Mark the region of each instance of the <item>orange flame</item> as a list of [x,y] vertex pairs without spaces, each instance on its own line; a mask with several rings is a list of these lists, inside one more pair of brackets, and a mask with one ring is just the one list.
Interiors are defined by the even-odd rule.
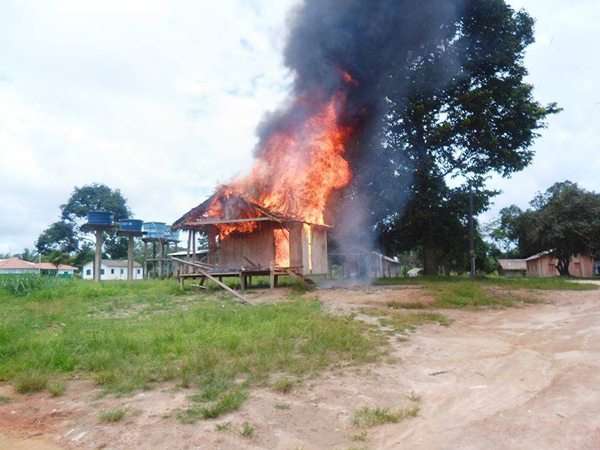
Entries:
[[[230,198],[237,194],[274,213],[315,224],[325,224],[325,211],[332,194],[348,185],[352,176],[348,161],[344,158],[347,142],[353,130],[340,124],[339,115],[345,105],[346,95],[340,91],[329,100],[316,109],[314,113],[290,129],[275,132],[268,138],[253,167],[248,175],[237,179],[228,185],[221,188],[220,197]],[[236,232],[245,233],[255,231],[258,227],[257,222],[244,222],[217,226],[222,238]],[[224,208],[220,201],[211,205],[206,217],[224,217]],[[341,78],[348,84],[356,82],[345,71]],[[297,102],[298,107],[302,107],[307,100],[300,98]]]
[[290,267],[290,248],[289,231],[284,229],[274,229],[275,255],[275,265],[282,267]]

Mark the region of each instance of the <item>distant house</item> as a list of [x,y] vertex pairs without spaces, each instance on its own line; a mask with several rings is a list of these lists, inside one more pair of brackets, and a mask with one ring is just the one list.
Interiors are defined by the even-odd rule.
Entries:
[[0,260],[0,274],[28,274],[43,275],[67,277],[72,277],[77,269],[72,266],[62,264],[57,267],[56,265],[49,263],[35,263],[16,258],[10,258],[8,259]]
[[[102,260],[101,265],[101,280],[111,281],[112,280],[127,280],[128,266],[128,260]],[[93,261],[83,266],[82,271],[82,278],[85,280],[93,280],[94,276]],[[138,263],[134,261],[134,280],[140,280],[144,278],[143,267]]]
[[[558,263],[558,259],[554,256],[552,251],[545,251],[532,256],[526,259],[527,269],[528,276],[537,277],[552,277],[560,275],[556,267]],[[569,271],[571,276],[582,278],[589,278],[594,276],[594,260],[591,256],[583,255],[574,255],[571,259],[569,267]]]
[[36,265],[40,268],[42,274],[49,275],[54,275],[60,277],[73,277],[77,268],[69,265],[61,264],[57,266],[51,263],[40,263]]
[[38,264],[16,258],[10,258],[6,259],[0,260],[0,274],[4,275],[9,274],[40,274],[41,270]]
[[523,277],[527,275],[527,261],[524,259],[499,259],[498,261],[500,268],[500,274],[504,276],[511,277]]

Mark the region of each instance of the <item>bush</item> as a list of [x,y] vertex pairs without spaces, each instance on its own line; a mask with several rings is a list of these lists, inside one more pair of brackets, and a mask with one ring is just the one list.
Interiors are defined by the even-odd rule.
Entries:
[[10,295],[17,296],[25,296],[39,290],[55,287],[58,284],[70,281],[66,279],[39,275],[4,275],[0,277],[0,288],[6,290]]

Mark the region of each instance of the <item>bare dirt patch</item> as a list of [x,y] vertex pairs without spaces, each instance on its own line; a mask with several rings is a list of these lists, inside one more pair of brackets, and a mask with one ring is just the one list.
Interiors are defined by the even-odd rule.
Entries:
[[[11,399],[0,407],[0,448],[48,450],[65,449],[282,449],[344,449],[355,448],[382,449],[511,449],[515,448],[574,449],[600,449],[600,293],[596,291],[572,292],[543,292],[543,303],[518,308],[478,311],[445,311],[454,323],[449,327],[425,325],[406,341],[390,338],[390,357],[380,363],[358,368],[338,369],[308,380],[287,394],[264,388],[252,391],[249,401],[239,411],[219,419],[185,426],[176,419],[177,411],[185,406],[192,391],[169,386],[125,397],[103,396],[101,391],[88,382],[71,380],[63,397],[53,398],[47,394],[19,395],[9,386],[0,386],[0,394]],[[426,292],[416,287],[378,288],[365,290],[355,289],[320,290],[315,293],[331,311],[352,312],[366,306],[382,307],[389,301],[428,301]],[[354,413],[364,407],[401,411],[417,405],[419,409],[418,417],[358,430],[353,421]],[[117,408],[128,410],[126,416],[117,423],[102,423],[98,418],[100,412]]]

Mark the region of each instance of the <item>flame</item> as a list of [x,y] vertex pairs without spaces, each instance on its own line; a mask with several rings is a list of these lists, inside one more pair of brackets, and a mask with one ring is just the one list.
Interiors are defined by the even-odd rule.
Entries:
[[275,256],[275,264],[280,267],[290,267],[290,248],[289,231],[284,229],[275,229],[274,232]]
[[[217,199],[207,212],[206,217],[228,217],[245,218],[243,211],[227,215],[228,199],[240,196],[276,214],[315,224],[325,224],[325,211],[332,194],[348,185],[352,177],[350,167],[345,157],[346,146],[352,132],[351,127],[340,125],[340,113],[344,108],[346,101],[346,95],[341,89],[331,98],[315,108],[310,98],[298,98],[294,107],[301,111],[312,111],[305,118],[283,130],[279,129],[272,133],[258,153],[255,163],[249,174],[239,178],[225,186],[221,187]],[[246,233],[255,231],[260,225],[255,222],[239,222],[230,224],[218,225],[220,236],[224,238],[234,232]],[[345,72],[340,76],[346,85],[356,83],[349,73]]]

